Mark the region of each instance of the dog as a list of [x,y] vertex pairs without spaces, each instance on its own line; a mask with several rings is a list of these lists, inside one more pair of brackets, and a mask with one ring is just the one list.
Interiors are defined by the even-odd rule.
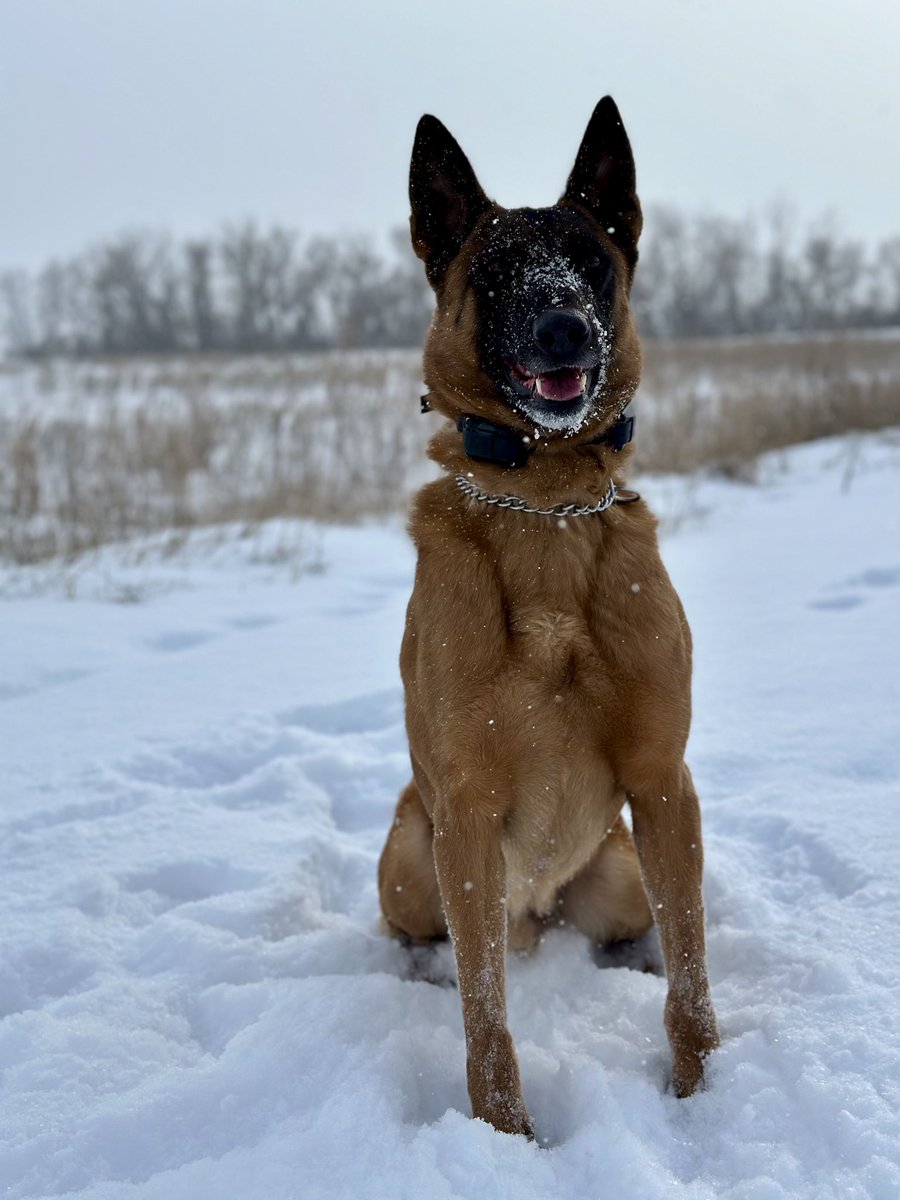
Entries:
[[[699,804],[684,756],[690,721],[691,638],[684,612],[659,556],[655,518],[640,497],[623,489],[623,474],[631,457],[629,403],[639,384],[642,354],[629,303],[642,219],[630,144],[614,101],[607,95],[593,111],[562,198],[552,207],[505,210],[486,196],[460,146],[440,121],[425,114],[417,127],[410,168],[411,236],[437,300],[424,351],[425,406],[448,418],[428,449],[445,473],[413,497],[409,529],[419,554],[400,655],[413,779],[402,793],[379,865],[379,899],[388,931],[410,944],[452,937],[463,1013],[471,1112],[500,1131],[533,1137],[505,1011],[505,950],[534,947],[547,923],[572,925],[601,945],[638,938],[657,923],[668,982],[664,1019],[673,1058],[672,1090],[684,1098],[703,1084],[705,1060],[719,1042],[707,974],[701,881],[703,864]],[[633,833],[620,815],[627,801]]]

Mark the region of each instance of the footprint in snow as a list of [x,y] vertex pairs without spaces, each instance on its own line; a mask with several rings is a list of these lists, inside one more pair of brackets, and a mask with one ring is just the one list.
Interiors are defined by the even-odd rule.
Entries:
[[121,885],[127,890],[133,892],[151,891],[163,898],[168,908],[225,894],[249,890],[259,886],[266,879],[263,873],[239,867],[225,861],[197,859],[164,863],[149,871],[129,874],[121,879]]
[[229,625],[236,630],[246,630],[250,631],[272,627],[277,624],[281,623],[279,618],[265,614],[247,614],[247,615],[236,617],[229,621]]
[[882,588],[900,586],[900,567],[876,567],[867,569],[853,579],[847,581],[849,585],[862,586],[872,588]]
[[[236,806],[254,806],[253,795],[254,791],[261,802],[280,803],[287,799],[286,789],[291,783],[283,775],[284,766],[295,759],[300,750],[295,732],[289,729],[264,727],[236,730],[232,727],[217,731],[202,742],[193,741],[187,744],[150,748],[129,758],[122,767],[125,778],[142,784],[147,783],[166,788],[187,788],[199,791],[222,793],[223,789],[246,790],[244,800],[236,793],[233,797]],[[221,793],[218,797],[226,805],[229,797]],[[270,784],[272,789],[268,797],[265,790]]]
[[278,719],[282,726],[302,726],[316,733],[336,736],[382,731],[403,721],[403,698],[402,691],[398,688],[357,697],[329,705],[298,707],[281,714]]
[[867,598],[862,590],[878,590],[900,586],[900,567],[874,567],[865,570],[858,575],[832,585],[833,594],[822,597],[809,603],[809,607],[821,611],[844,611],[859,607],[865,603]]
[[[146,640],[144,644],[150,649],[166,653],[183,651],[202,645],[220,636],[217,632],[209,630],[170,630]],[[250,632],[271,627],[280,623],[280,618],[264,613],[250,613],[230,619],[227,623],[229,629],[240,632]]]
[[145,644],[148,648],[165,653],[177,652],[193,648],[213,640],[216,635],[210,632],[185,630],[167,632],[147,640]]
[[407,597],[412,585],[412,574],[388,575],[384,575],[367,577],[356,587],[340,598],[336,608],[332,602],[328,609],[329,613],[336,613],[342,616],[365,616],[371,614],[375,609],[398,596]]
[[824,598],[810,602],[809,607],[819,610],[828,611],[843,611],[861,606],[865,602],[863,597],[852,594]]
[[95,673],[91,670],[75,668],[41,672],[36,680],[19,683],[10,683],[0,684],[0,701],[14,700],[24,696],[38,693],[48,688],[60,686],[86,678]]
[[768,879],[767,892],[771,897],[788,904],[811,900],[817,894],[843,901],[869,884],[869,877],[857,862],[829,843],[825,836],[816,831],[775,813],[759,812],[733,819],[730,831],[744,838],[745,842],[759,856],[758,869],[760,877]]

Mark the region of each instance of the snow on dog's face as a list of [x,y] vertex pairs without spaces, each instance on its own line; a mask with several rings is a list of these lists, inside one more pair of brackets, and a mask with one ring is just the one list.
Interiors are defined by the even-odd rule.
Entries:
[[480,348],[483,368],[507,403],[543,429],[574,433],[589,418],[606,382],[613,340],[616,269],[610,253],[593,235],[588,222],[577,213],[560,209],[532,210],[524,209],[492,218],[492,234],[472,262],[468,278],[476,294],[481,326]]
[[412,238],[438,299],[425,353],[425,378],[447,415],[469,412],[561,437],[608,425],[634,393],[640,373],[640,353],[628,303],[641,221],[630,148],[614,104],[607,97],[594,112],[564,194],[555,207],[505,210],[485,197],[466,158],[448,131],[433,117],[421,118],[411,165]]

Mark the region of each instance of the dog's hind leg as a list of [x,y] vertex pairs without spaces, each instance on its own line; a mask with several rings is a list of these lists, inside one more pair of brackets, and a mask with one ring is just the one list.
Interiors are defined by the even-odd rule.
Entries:
[[401,794],[393,823],[380,859],[378,877],[380,899],[383,916],[391,934],[418,942],[426,942],[447,936],[447,925],[441,902],[433,854],[433,829],[415,783],[411,781]]
[[573,925],[600,946],[641,937],[652,927],[653,919],[644,888],[639,860],[630,834],[620,815],[593,857],[560,892],[557,915],[564,923]]

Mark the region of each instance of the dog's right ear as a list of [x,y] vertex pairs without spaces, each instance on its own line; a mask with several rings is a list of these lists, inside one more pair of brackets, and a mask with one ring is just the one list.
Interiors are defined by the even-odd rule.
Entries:
[[425,264],[428,279],[435,288],[439,285],[449,264],[458,252],[480,216],[491,203],[481,188],[470,163],[454,138],[437,118],[426,114],[418,122],[411,160],[409,188],[411,208],[410,224],[413,248]]

